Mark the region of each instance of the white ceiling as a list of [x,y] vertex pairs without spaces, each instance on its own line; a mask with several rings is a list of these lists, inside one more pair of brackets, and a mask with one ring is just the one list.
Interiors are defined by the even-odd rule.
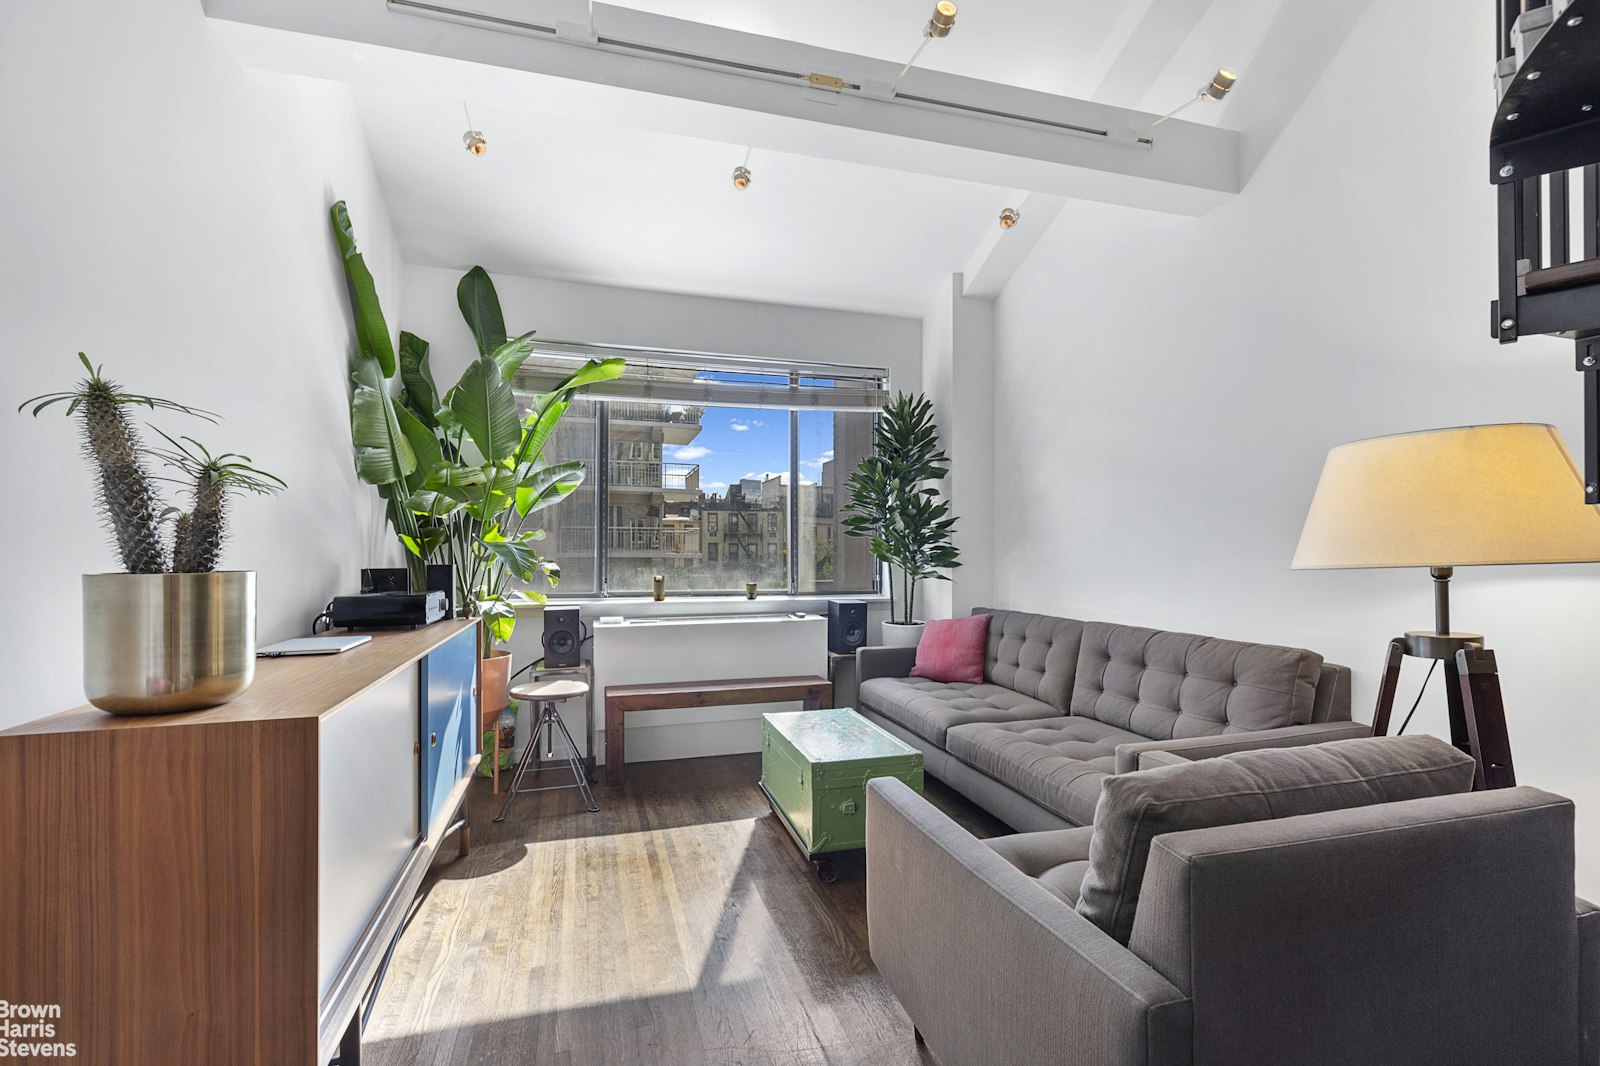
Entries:
[[[552,93],[519,94],[483,77],[496,68],[470,65],[442,78],[440,60],[390,50],[377,55],[433,75],[355,84],[358,108],[404,255],[411,262],[462,269],[476,263],[497,272],[654,290],[920,317],[942,278],[980,263],[1000,209],[1028,190],[809,155],[758,147],[750,160],[755,182],[741,193],[730,180],[747,147],[650,126],[656,111],[602,112]],[[1240,88],[1227,104],[1195,106],[1183,118],[1226,125],[1251,87],[1248,68],[1286,9],[1285,0],[962,0],[955,32],[931,42],[917,65],[996,83],[1160,112],[1189,97],[1219,64],[1241,68]],[[897,62],[910,57],[933,5],[928,0],[631,0],[628,9]],[[588,17],[584,0],[529,0],[516,14],[531,21],[583,23]],[[490,144],[486,156],[470,157],[460,142],[466,124],[460,94]],[[628,13],[602,4],[595,8],[600,35]],[[495,96],[473,100],[471,85],[496,87]]]
[[744,146],[481,105],[471,106],[473,124],[489,139],[487,154],[473,158],[461,144],[466,124],[461,102],[361,87],[356,92],[359,112],[403,253],[409,262],[464,269],[478,263],[495,272],[750,300],[920,316],[941,277],[959,270],[987,228],[993,226],[1010,190],[759,149],[749,159],[754,179],[748,190],[735,190],[730,175],[744,157]]

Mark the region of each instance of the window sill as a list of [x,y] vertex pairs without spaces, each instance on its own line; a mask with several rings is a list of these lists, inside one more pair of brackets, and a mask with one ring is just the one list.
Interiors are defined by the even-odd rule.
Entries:
[[[865,601],[870,607],[889,604],[889,596],[880,594],[842,594],[837,596],[764,594],[752,600],[741,594],[669,594],[666,600],[658,602],[648,595],[636,596],[550,598],[548,606],[558,608],[578,608],[585,619],[607,616],[637,617],[648,616],[686,616],[709,613],[730,614],[784,614],[792,612],[826,613],[828,601],[835,599],[855,599]],[[519,614],[542,612],[545,606],[529,601],[515,605]]]

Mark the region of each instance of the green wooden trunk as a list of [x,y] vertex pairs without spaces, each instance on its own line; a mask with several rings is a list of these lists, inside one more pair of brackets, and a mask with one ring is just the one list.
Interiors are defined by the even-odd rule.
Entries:
[[883,731],[851,709],[771,713],[763,715],[762,787],[810,856],[865,848],[865,786],[869,778],[895,777],[921,792],[923,788],[923,757],[919,751]]

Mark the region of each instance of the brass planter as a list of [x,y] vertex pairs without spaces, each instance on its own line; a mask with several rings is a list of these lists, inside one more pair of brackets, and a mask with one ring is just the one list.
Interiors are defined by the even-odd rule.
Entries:
[[255,572],[237,571],[189,574],[100,574],[83,576],[84,686],[90,704],[115,714],[155,714],[202,709],[223,704],[243,693],[254,680],[256,641]]

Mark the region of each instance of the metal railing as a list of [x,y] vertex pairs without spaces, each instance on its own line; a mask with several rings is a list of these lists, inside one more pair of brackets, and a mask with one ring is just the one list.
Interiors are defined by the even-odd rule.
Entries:
[[611,486],[681,491],[697,491],[699,484],[699,464],[673,463],[645,460],[612,460],[607,467]]
[[[700,527],[691,525],[670,525],[666,526],[612,526],[606,532],[608,550],[614,553],[664,556],[701,554]],[[559,538],[560,552],[571,554],[582,554],[591,552],[595,533],[593,526],[562,526]]]
[[637,402],[612,402],[607,402],[606,408],[611,418],[619,420],[671,424],[700,424],[704,408],[697,406],[673,405]]

